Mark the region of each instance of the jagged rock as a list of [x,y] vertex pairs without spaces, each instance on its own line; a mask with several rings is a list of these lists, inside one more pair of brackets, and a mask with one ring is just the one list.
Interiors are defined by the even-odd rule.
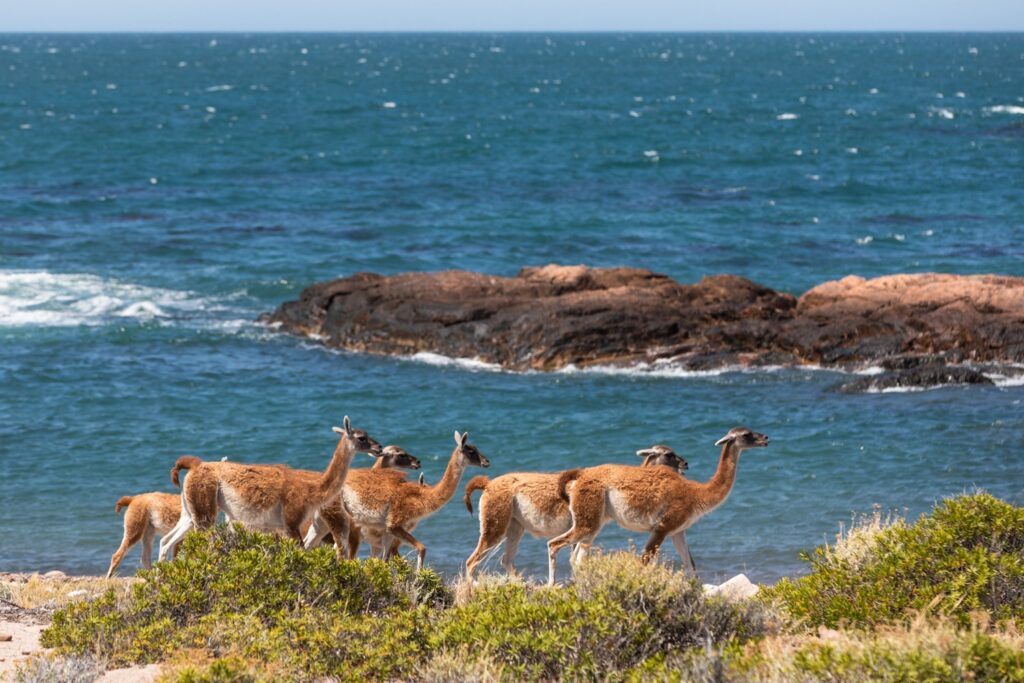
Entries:
[[[842,369],[886,363],[897,381],[942,380],[939,368],[967,361],[993,363],[1024,362],[1024,278],[925,274],[888,276],[867,280],[853,276],[819,285],[797,299],[737,276],[719,274],[688,285],[644,269],[551,265],[524,269],[512,278],[461,271],[384,276],[366,273],[315,284],[261,319],[291,333],[313,337],[332,347],[389,355],[407,355],[425,351],[458,358],[474,358],[515,370],[555,370],[566,366],[621,365],[669,361],[693,370],[746,366],[818,364]],[[977,381],[969,371],[949,373],[951,381]]]

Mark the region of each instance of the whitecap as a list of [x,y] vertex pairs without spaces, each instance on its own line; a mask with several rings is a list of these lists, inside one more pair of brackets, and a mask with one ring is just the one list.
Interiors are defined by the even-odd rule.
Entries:
[[799,119],[799,114],[786,112],[778,115],[776,117],[777,120],[794,120]]
[[487,362],[477,358],[461,358],[451,357],[436,353],[423,351],[407,356],[400,356],[402,360],[417,362],[437,367],[454,367],[471,371],[503,372],[503,368],[499,365]]
[[211,319],[209,315],[234,310],[224,304],[189,292],[134,284],[89,274],[15,270],[0,272],[0,327],[56,327],[105,325],[130,319],[141,321],[183,319]]
[[955,118],[955,113],[951,109],[945,108],[933,108],[931,111],[935,114],[944,119],[951,120]]
[[996,105],[985,109],[986,112],[991,113],[999,113],[1017,115],[1024,115],[1024,106],[1008,105]]
[[393,109],[397,107],[397,103],[393,101],[387,101],[383,103],[382,102],[382,107],[386,109]]
[[208,87],[204,90],[207,92],[218,92],[229,91],[233,89],[233,86],[228,84],[221,84]]
[[865,245],[869,244],[874,241],[874,236],[868,235],[863,237],[855,239],[858,245]]

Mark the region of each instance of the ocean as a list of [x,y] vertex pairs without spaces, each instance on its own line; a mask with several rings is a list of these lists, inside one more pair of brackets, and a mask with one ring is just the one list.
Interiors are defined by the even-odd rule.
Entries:
[[[637,461],[636,449],[667,442],[688,459],[692,479],[710,478],[719,457],[713,442],[738,423],[769,434],[771,446],[743,454],[732,496],[687,534],[702,578],[712,581],[743,572],[762,582],[805,570],[799,553],[831,538],[853,515],[879,509],[916,516],[944,497],[979,488],[1024,504],[1024,388],[1010,379],[997,386],[851,395],[834,391],[844,376],[823,369],[687,372],[671,369],[517,374],[427,354],[401,360],[337,352],[263,328],[253,320],[316,281],[367,270],[384,273],[466,269],[511,276],[523,265],[554,263],[646,267],[688,283],[711,273],[734,273],[795,295],[830,278],[924,271],[1024,275],[1024,34],[600,34],[442,34],[0,35],[0,569],[102,573],[122,535],[113,503],[122,495],[173,488],[167,472],[180,454],[323,469],[336,442],[330,428],[349,414],[355,425],[422,458],[428,482],[439,480],[459,429],[493,462],[487,474]],[[476,544],[478,527],[463,505],[458,496],[417,528],[431,566],[453,576]],[[545,576],[546,545],[527,537],[517,562],[529,575]],[[609,525],[597,540],[604,549],[643,545],[645,538]],[[135,549],[121,572],[138,564]]]

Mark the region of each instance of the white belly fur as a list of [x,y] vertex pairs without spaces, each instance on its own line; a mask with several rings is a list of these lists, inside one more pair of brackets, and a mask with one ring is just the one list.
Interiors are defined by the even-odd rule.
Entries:
[[257,509],[246,504],[241,496],[228,485],[221,484],[218,493],[218,504],[225,513],[229,520],[237,521],[247,528],[259,531],[270,532],[278,532],[284,529],[283,509],[280,503],[266,509]]
[[343,499],[344,505],[352,519],[360,527],[373,527],[383,529],[386,525],[389,508],[388,504],[378,508],[367,505],[351,488],[345,487],[343,491]]
[[663,512],[660,506],[652,510],[638,510],[627,505],[623,496],[616,489],[609,489],[606,495],[605,521],[613,520],[620,526],[630,531],[645,532],[650,531],[659,524]]
[[563,515],[549,517],[542,515],[526,496],[518,495],[513,498],[513,516],[523,527],[529,533],[536,538],[550,538],[567,532],[572,525],[571,515],[567,512]]

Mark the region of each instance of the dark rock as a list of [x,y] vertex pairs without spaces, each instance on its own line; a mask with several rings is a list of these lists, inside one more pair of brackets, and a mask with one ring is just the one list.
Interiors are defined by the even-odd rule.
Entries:
[[864,377],[844,384],[838,389],[845,393],[857,393],[899,388],[926,388],[946,385],[967,384],[994,385],[993,381],[976,369],[964,366],[952,366],[936,362],[935,363],[920,365],[901,370]]
[[[924,274],[890,276],[868,280],[852,276],[815,287],[798,299],[733,275],[708,276],[695,284],[683,284],[644,269],[549,265],[523,269],[512,279],[462,271],[384,276],[366,273],[312,285],[297,299],[260,318],[294,334],[316,337],[329,346],[388,355],[406,355],[427,351],[454,357],[477,358],[513,370],[554,370],[568,365],[629,364],[667,360],[694,370],[738,365],[756,366],[817,364],[845,369],[883,363],[899,386],[919,386],[943,376],[940,368],[965,361],[997,363],[1024,362],[1024,278]],[[948,373],[951,382],[979,381],[969,370]]]

